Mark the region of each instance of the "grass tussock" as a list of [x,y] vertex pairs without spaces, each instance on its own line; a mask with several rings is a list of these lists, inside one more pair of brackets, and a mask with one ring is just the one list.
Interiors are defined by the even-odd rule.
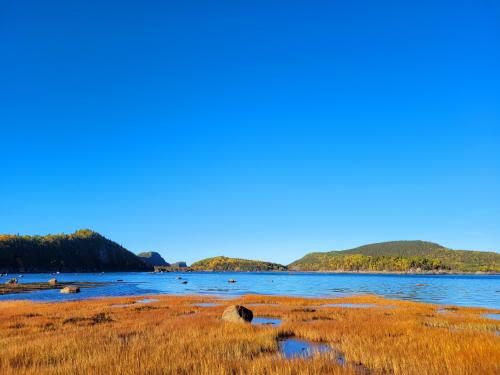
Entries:
[[[362,296],[338,299],[313,299],[261,296],[247,296],[232,300],[220,300],[191,296],[158,296],[159,301],[139,306],[133,303],[140,298],[119,298],[47,304],[14,301],[0,302],[0,373],[5,375],[16,374],[293,374],[496,374],[500,373],[500,322],[483,318],[484,309],[453,307],[439,313],[435,305],[387,300],[371,296]],[[290,337],[324,343],[331,345],[332,353],[317,355],[312,359],[285,359],[279,352],[278,340]],[[256,316],[276,317],[283,320],[279,327],[223,323],[220,318],[225,306],[236,303],[250,306]],[[358,303],[375,305],[368,308],[323,307],[330,303]],[[217,302],[218,306],[198,307],[193,304],[202,302]],[[343,365],[337,361],[339,354],[346,360]]]

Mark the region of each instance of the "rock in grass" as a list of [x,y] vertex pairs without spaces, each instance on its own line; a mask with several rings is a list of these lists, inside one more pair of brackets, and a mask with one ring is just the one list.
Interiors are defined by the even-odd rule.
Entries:
[[51,278],[48,282],[48,284],[54,286],[55,284],[56,286],[58,282],[56,278]]
[[71,286],[66,286],[60,290],[60,293],[66,294],[75,293],[80,293],[80,289],[79,287]]
[[242,323],[251,322],[253,318],[253,314],[252,311],[243,306],[239,305],[232,305],[225,309],[222,315],[222,320],[232,322],[238,323]]

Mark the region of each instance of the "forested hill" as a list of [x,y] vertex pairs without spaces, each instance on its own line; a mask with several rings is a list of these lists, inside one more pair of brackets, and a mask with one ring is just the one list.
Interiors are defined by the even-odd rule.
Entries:
[[282,271],[287,269],[287,267],[279,264],[261,261],[232,258],[220,256],[204,259],[196,262],[191,265],[192,270],[222,271]]
[[0,272],[87,272],[110,271],[145,271],[153,269],[137,256],[116,243],[91,230],[83,229],[71,234],[63,234],[38,236],[0,235]]
[[385,271],[394,272],[417,271],[494,272],[500,272],[500,253],[463,250],[453,250],[431,242],[419,241],[394,241],[367,245],[348,250],[310,253],[289,265],[289,269],[305,271]]

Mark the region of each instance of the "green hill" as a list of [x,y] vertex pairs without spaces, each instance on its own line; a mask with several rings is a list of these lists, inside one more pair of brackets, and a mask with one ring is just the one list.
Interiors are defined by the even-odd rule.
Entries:
[[194,263],[190,266],[193,270],[227,271],[279,271],[286,270],[287,267],[279,264],[261,261],[232,258],[222,256],[218,256],[201,260]]
[[393,241],[366,245],[349,250],[311,253],[289,265],[288,269],[306,271],[389,271],[395,272],[418,271],[489,272],[500,272],[500,253],[449,249],[435,243],[422,241]]
[[110,271],[145,271],[153,269],[135,255],[116,243],[91,230],[83,229],[71,234],[63,234],[39,236],[0,235],[0,272],[87,272]]

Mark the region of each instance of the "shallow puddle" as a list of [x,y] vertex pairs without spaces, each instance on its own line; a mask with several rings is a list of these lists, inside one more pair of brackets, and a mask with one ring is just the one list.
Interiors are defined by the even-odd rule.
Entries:
[[134,304],[113,304],[109,306],[116,308],[119,308],[131,306]]
[[489,313],[485,314],[482,314],[482,316],[489,319],[500,320],[500,313]]
[[323,307],[332,307],[351,308],[369,308],[377,306],[373,304],[363,304],[343,303],[339,303],[337,304],[325,304],[320,306]]
[[[325,353],[333,351],[328,345],[324,344],[315,343],[303,340],[290,338],[283,340],[279,341],[279,346],[280,350],[284,357],[288,359],[297,358],[310,358],[316,353]],[[339,358],[339,364],[344,364],[345,361],[343,357]]]
[[138,303],[142,303],[144,304],[146,303],[159,302],[159,299],[149,298],[145,298],[143,299],[135,301]]
[[276,327],[281,325],[282,321],[283,320],[275,318],[259,317],[254,317],[252,321],[252,324],[257,325],[265,325],[274,326]]

